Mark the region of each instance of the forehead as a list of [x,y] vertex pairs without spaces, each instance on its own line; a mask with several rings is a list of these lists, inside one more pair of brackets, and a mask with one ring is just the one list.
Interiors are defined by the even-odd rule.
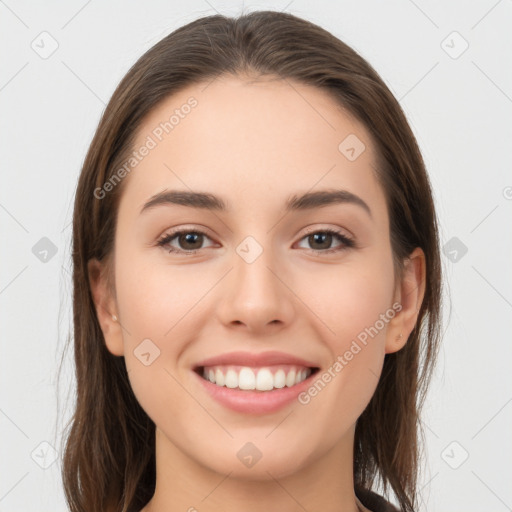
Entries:
[[323,90],[289,80],[269,79],[253,79],[225,76],[211,81],[192,85],[165,99],[147,115],[137,133],[133,150],[152,146],[129,173],[126,193],[130,198],[129,204],[140,206],[150,196],[165,189],[207,191],[227,198],[229,209],[240,207],[261,208],[262,204],[270,206],[271,198],[287,199],[291,192],[340,187],[361,196],[382,210],[385,201],[375,176],[375,156],[372,142],[366,128]]

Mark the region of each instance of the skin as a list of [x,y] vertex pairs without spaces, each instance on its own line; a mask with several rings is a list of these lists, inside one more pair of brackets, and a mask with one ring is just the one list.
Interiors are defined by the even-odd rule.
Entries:
[[[402,349],[415,324],[424,293],[425,256],[418,247],[406,262],[403,279],[395,282],[385,195],[374,174],[375,150],[366,129],[319,89],[288,81],[221,77],[209,84],[192,85],[167,99],[149,114],[139,131],[135,145],[138,149],[158,125],[193,95],[199,103],[125,178],[115,235],[114,266],[115,295],[107,287],[104,264],[92,259],[89,264],[91,288],[107,346],[112,355],[124,356],[132,388],[142,407],[156,424],[157,481],[155,495],[142,511],[152,512],[197,510],[201,512],[278,510],[287,511],[357,512],[352,470],[355,423],[375,391],[385,354]],[[306,406],[295,401],[277,412],[258,416],[231,411],[210,398],[190,370],[201,359],[236,350],[259,352],[278,350],[316,362],[321,369],[328,369],[365,327],[371,326],[397,301],[403,308]],[[309,211],[284,213],[284,202],[292,195],[333,187],[348,190],[363,199],[371,207],[372,216],[355,204],[337,204]],[[227,213],[215,212],[175,205],[161,205],[140,215],[143,204],[163,189],[209,192],[222,197],[231,206]],[[178,227],[208,231],[195,245],[200,250],[192,255],[175,254],[155,244],[161,236]],[[322,250],[344,246],[335,237],[324,246],[306,235],[323,229],[336,228],[355,240],[358,246],[322,256]],[[355,134],[367,148],[355,161],[349,161],[337,148],[348,134]],[[247,236],[252,236],[264,251],[249,265],[235,250]],[[133,354],[137,346],[149,337],[161,353],[148,367]],[[248,440],[257,446],[263,457],[250,469],[240,462],[236,454]],[[170,246],[186,251],[191,245],[176,237]]]

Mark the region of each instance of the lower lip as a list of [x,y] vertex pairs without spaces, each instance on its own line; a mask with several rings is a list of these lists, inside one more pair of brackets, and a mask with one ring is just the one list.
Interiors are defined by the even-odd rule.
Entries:
[[311,383],[311,379],[315,376],[317,372],[312,374],[302,382],[291,387],[287,387],[276,389],[269,391],[258,391],[234,389],[223,386],[217,386],[204,378],[194,371],[193,372],[200,381],[205,390],[216,400],[221,404],[226,407],[237,412],[248,414],[262,414],[271,413],[279,410],[294,401],[300,393],[306,390]]

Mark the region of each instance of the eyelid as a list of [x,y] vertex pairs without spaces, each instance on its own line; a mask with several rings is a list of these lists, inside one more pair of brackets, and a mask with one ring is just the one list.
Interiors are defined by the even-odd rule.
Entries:
[[319,227],[317,226],[308,226],[304,235],[303,236],[309,235],[313,233],[329,231],[336,232],[345,236],[348,238],[353,239],[355,238],[353,234],[348,230],[339,226],[328,227],[324,226]]
[[207,228],[201,225],[190,225],[184,224],[186,225],[180,225],[173,228],[169,228],[165,230],[162,234],[157,237],[157,242],[162,239],[170,235],[172,236],[178,234],[182,232],[195,232],[203,234],[208,237],[212,239],[211,231]]

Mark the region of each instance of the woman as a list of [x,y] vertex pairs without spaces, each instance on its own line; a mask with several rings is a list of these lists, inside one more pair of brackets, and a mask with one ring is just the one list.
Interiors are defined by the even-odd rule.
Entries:
[[441,281],[437,224],[430,184],[418,146],[400,106],[372,67],[348,46],[318,26],[287,13],[260,11],[234,18],[219,15],[201,18],[171,33],[142,56],[122,80],[108,104],[87,154],[76,191],[73,226],[74,339],[78,397],[63,459],[63,480],[71,511],[163,511],[298,510],[340,512],[398,510],[376,490],[392,491],[401,510],[411,512],[417,505],[419,415],[439,344]]

